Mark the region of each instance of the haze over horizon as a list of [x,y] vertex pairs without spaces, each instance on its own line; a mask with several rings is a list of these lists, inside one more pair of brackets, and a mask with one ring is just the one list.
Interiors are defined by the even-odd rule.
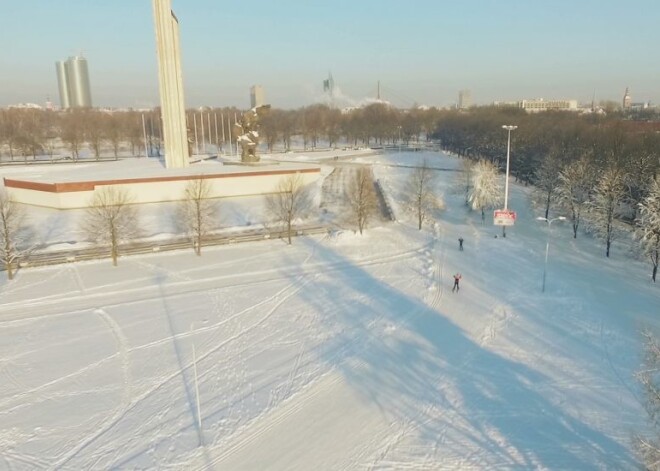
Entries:
[[[267,101],[277,108],[296,108],[320,101],[323,81],[330,71],[347,102],[374,98],[379,80],[382,98],[402,107],[416,104],[443,107],[455,103],[459,89],[471,89],[474,104],[534,98],[592,100],[620,100],[628,86],[634,102],[660,102],[660,63],[654,60],[660,35],[655,23],[660,16],[660,4],[651,0],[571,2],[567,0],[528,2],[520,0],[443,2],[422,0],[405,5],[388,0],[309,2],[286,0],[275,4],[262,0],[253,1],[249,9],[235,1],[218,5],[209,0],[172,0],[172,7],[179,19],[186,106],[249,107],[249,87],[255,83],[264,86]],[[5,46],[0,49],[0,107],[23,102],[43,103],[48,99],[59,104],[54,62],[82,52],[88,61],[94,106],[149,107],[158,105],[155,41],[151,0],[120,0],[104,3],[75,0],[57,2],[0,0],[4,19],[0,35]]]

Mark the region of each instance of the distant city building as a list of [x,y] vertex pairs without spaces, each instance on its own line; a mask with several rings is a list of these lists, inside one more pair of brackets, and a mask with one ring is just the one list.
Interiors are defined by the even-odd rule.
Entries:
[[630,109],[632,104],[632,99],[629,93],[629,89],[630,88],[626,87],[623,98],[622,103],[623,110]]
[[471,107],[472,105],[472,100],[471,91],[466,89],[459,91],[458,100],[458,109],[467,109]]
[[335,85],[334,80],[330,71],[327,79],[323,80],[323,90],[327,97],[330,106],[334,108],[335,106]]
[[265,97],[265,93],[263,87],[260,85],[255,85],[250,88],[250,107],[253,108],[262,106],[266,104]]
[[56,69],[60,99],[60,104],[62,109],[77,108],[87,108],[92,107],[91,93],[89,76],[87,62],[82,56],[73,56],[64,61],[60,61],[56,62]]
[[19,103],[17,104],[12,104],[7,106],[8,109],[36,109],[40,110],[45,108],[43,106],[33,103]]
[[328,75],[328,79],[323,80],[323,91],[327,93],[331,96],[334,94],[334,81],[332,76],[330,72]]
[[542,111],[553,110],[578,111],[578,104],[577,100],[545,100],[541,98],[540,99],[526,100],[520,101],[518,107],[530,112],[535,112]]
[[651,104],[648,102],[635,102],[630,104],[630,109],[633,111],[640,111],[651,108]]
[[542,98],[537,99],[503,102],[494,102],[494,106],[504,106],[520,108],[528,112],[536,112],[552,110],[569,111],[578,111],[578,104],[577,100],[545,100]]

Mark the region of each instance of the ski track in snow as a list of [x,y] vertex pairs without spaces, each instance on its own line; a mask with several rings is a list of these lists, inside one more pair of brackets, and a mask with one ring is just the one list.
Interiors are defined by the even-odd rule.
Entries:
[[[65,382],[102,366],[113,359],[114,355],[89,364],[73,372],[32,388],[22,388],[22,393],[3,399],[0,403],[0,408],[6,408],[13,403],[22,404],[26,402],[29,395],[36,394]],[[287,286],[277,293],[225,318],[217,324],[197,328],[197,333],[218,329],[249,312],[257,308],[267,304],[280,297],[282,293],[291,286]],[[386,263],[408,258],[410,254],[419,250],[413,249],[393,254],[366,258],[362,259],[357,265],[363,267]],[[129,348],[128,353],[149,349],[171,342],[172,338],[177,339],[188,337],[191,333],[187,331],[176,334],[172,337],[165,337],[154,341]],[[79,315],[86,310],[71,312],[65,312],[40,316],[38,317],[50,317],[58,315]],[[342,262],[341,266],[327,267],[326,272],[343,268],[348,265]],[[25,319],[19,319],[5,322],[23,322]],[[116,304],[105,304],[105,308],[116,306]],[[206,288],[200,288],[199,292],[207,292]],[[190,295],[189,290],[181,296]],[[107,294],[107,298],[113,296],[112,292]],[[261,284],[262,280],[258,282],[246,284]],[[27,319],[33,320],[37,318],[31,316]],[[309,263],[309,257],[304,263]],[[273,278],[266,281],[272,282]],[[123,301],[120,305],[127,304]],[[141,298],[140,302],[145,300]],[[276,278],[280,280],[284,278]],[[15,380],[12,384],[16,384]]]
[[[273,407],[277,401],[272,401],[264,413],[237,430],[227,440],[234,441],[233,445],[223,450],[221,454],[214,457],[213,461],[203,469],[210,469],[246,447],[274,428],[300,411],[319,394],[326,394],[328,388],[335,386],[339,380],[338,376],[334,375],[333,379],[326,380],[343,362],[349,360],[353,369],[358,369],[366,366],[366,362],[360,359],[360,353],[365,351],[375,342],[380,342],[380,338],[373,331],[373,327],[382,322],[385,313],[370,319],[365,327],[368,337],[364,338],[356,337],[353,342],[344,345],[326,362],[331,365],[335,362],[336,366],[329,367],[294,395],[289,397],[278,407]],[[383,263],[391,263],[402,258],[407,259],[411,253],[421,253],[430,254],[428,247],[424,249],[415,249],[392,255],[385,255],[362,259],[355,265],[362,267]],[[411,427],[412,419],[405,424],[394,424],[396,436],[403,436]],[[381,441],[372,443],[373,448],[366,447],[365,452],[380,448]],[[297,358],[292,371],[296,371],[303,352],[301,345],[301,351]],[[401,320],[420,314],[408,312]],[[436,276],[441,276],[442,269],[435,270]],[[295,373],[289,375],[289,385],[295,376]],[[443,293],[439,286],[436,292]],[[442,263],[436,261],[435,266]],[[253,427],[258,423],[259,427]]]
[[84,293],[85,291],[84,284],[77,267],[73,264],[72,264],[70,265],[69,265],[74,281],[80,293]]
[[[430,423],[443,420],[444,411],[440,404],[436,402],[429,405],[413,417],[408,418],[398,426],[396,433],[382,445],[382,449],[368,467],[369,470],[380,469],[409,470],[430,470],[437,469],[436,453],[428,454],[422,463],[388,462],[389,453],[396,449],[405,438],[410,436],[422,427]],[[433,294],[431,300],[427,302],[433,310],[440,310],[444,289],[443,273],[446,255],[446,243],[442,223],[435,223],[432,241],[429,247],[421,251],[427,267],[425,271],[431,275],[432,281],[429,288]],[[485,347],[494,340],[498,335],[515,318],[510,313],[511,308],[499,303],[491,312],[488,323],[477,341],[480,347]],[[434,390],[443,395],[450,384],[448,371],[433,381]],[[471,351],[459,365],[454,367],[455,371],[464,372],[477,356],[476,351]],[[480,234],[474,226],[472,220],[468,217],[469,224],[472,228],[474,237],[473,248],[478,255],[480,249]],[[481,469],[471,465],[475,451],[458,463],[459,469]],[[434,443],[435,449],[444,439],[449,424],[445,424],[439,436]]]
[[[0,325],[39,319],[47,317],[76,315],[88,308],[71,309],[67,310],[66,306],[71,303],[70,292],[63,295],[51,295],[32,302],[18,302],[0,303],[5,318],[0,318]],[[169,291],[180,291],[184,296],[197,292],[202,293],[208,290],[210,286],[214,288],[225,287],[241,287],[255,285],[285,279],[289,276],[283,276],[280,269],[269,269],[244,273],[240,275],[247,280],[264,275],[278,275],[272,278],[220,285],[216,284],[223,279],[235,279],[236,275],[229,276],[221,275],[192,280],[168,281],[167,286]],[[108,307],[142,301],[160,297],[160,287],[140,287],[120,290],[124,299],[119,303],[110,303],[104,300],[116,298],[116,290],[109,284],[100,292],[90,293],[89,290],[77,297],[77,305],[82,304],[86,301]],[[310,268],[321,268],[325,271],[339,271],[352,266],[362,267],[367,266],[385,264],[398,260],[405,260],[419,249],[410,249],[383,256],[366,257],[355,261],[321,262],[310,266]],[[52,312],[45,314],[25,314],[26,308],[43,307],[51,307],[63,306],[59,312]],[[12,309],[20,311],[21,315],[13,318],[6,313]],[[166,293],[169,297],[174,294]]]
[[111,331],[116,341],[121,361],[121,366],[123,377],[123,388],[124,392],[121,403],[117,408],[114,414],[106,419],[105,421],[98,424],[94,433],[75,445],[68,444],[65,448],[70,450],[67,454],[60,458],[53,466],[57,469],[63,466],[77,455],[81,451],[92,443],[108,431],[125,415],[129,408],[131,401],[131,385],[130,362],[128,354],[129,344],[119,325],[115,322],[113,318],[102,309],[98,309],[94,312],[99,315]]
[[[433,229],[433,235],[431,243],[427,248],[421,251],[426,267],[426,274],[432,279],[429,288],[432,293],[431,300],[426,302],[433,311],[439,311],[444,293],[444,282],[443,277],[446,254],[445,232],[440,224],[436,223]],[[389,453],[395,449],[404,439],[414,433],[421,427],[437,418],[441,411],[433,404],[425,407],[425,409],[397,424],[389,439],[380,445],[380,450],[377,455],[368,466],[369,471],[380,467],[382,463],[387,462]],[[397,463],[397,469],[413,469],[418,470],[433,469],[434,463],[427,467],[427,463],[417,463],[406,466],[402,463]],[[448,375],[444,375],[433,383],[440,393],[443,389],[443,381]],[[419,314],[413,313],[407,317]]]
[[[192,368],[193,364],[191,360],[180,369],[175,371],[171,374],[161,378],[157,384],[141,395],[130,400],[130,387],[125,388],[128,392],[123,404],[119,407],[114,415],[110,418],[94,433],[81,442],[55,464],[55,468],[59,468],[75,457],[79,452],[92,443],[118,423],[128,412],[149,398],[156,392],[173,380],[178,378],[183,372]],[[311,281],[303,273],[271,297],[254,304],[231,317],[234,318],[239,317],[244,314],[270,302],[277,301],[257,322],[246,327],[241,331],[198,356],[197,362],[201,361],[260,326],[274,314],[280,306],[306,286]],[[130,365],[128,358],[129,349],[128,344],[119,327],[105,311],[99,309],[95,312],[103,317],[105,322],[109,324],[120,346],[125,374],[125,384],[129,385],[129,371]],[[137,350],[172,341],[172,336],[132,349]],[[211,329],[216,330],[223,324],[232,319],[226,319],[218,325],[204,327],[196,330],[195,334]],[[151,424],[161,416],[157,416],[139,425],[136,432],[151,426]],[[313,256],[313,250],[303,262],[303,267]],[[118,448],[113,451],[117,455],[122,451]],[[180,336],[190,335],[190,331],[186,333]],[[103,448],[112,448],[106,444]],[[199,375],[201,380],[204,375]],[[89,370],[88,366],[84,370]]]

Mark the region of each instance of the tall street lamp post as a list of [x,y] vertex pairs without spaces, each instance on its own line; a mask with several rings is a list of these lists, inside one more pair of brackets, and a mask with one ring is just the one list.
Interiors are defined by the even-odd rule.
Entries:
[[[510,157],[511,130],[512,131],[518,128],[514,125],[503,125],[502,128],[508,131],[507,147],[506,164],[505,185],[504,208],[505,212],[508,208],[508,183],[509,179]],[[506,226],[502,226],[503,230],[503,237],[506,237]]]
[[[196,356],[194,340],[192,342],[193,363],[194,379],[196,399],[197,415],[197,419],[199,434],[199,445],[202,446],[204,445],[202,425],[202,421],[200,401],[198,382],[197,368],[196,363]],[[193,321],[190,325],[190,333],[192,334],[194,330],[194,326],[195,322]],[[203,319],[202,323],[206,323],[208,321]]]
[[556,218],[550,219],[543,217],[537,217],[536,219],[540,221],[545,221],[548,225],[547,237],[546,246],[544,267],[543,271],[542,292],[546,291],[545,290],[546,275],[548,259],[549,249],[550,234],[551,230],[552,222],[557,221],[562,221],[567,219],[562,216]]

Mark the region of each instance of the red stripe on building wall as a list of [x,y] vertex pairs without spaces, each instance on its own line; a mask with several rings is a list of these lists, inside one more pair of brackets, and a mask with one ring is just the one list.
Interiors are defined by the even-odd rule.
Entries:
[[94,190],[96,186],[102,186],[126,184],[149,183],[157,183],[161,182],[193,180],[198,178],[205,179],[212,179],[231,178],[259,176],[282,175],[300,173],[320,173],[320,168],[309,168],[311,169],[288,170],[254,171],[238,173],[220,174],[206,174],[165,177],[154,177],[126,179],[88,181],[56,183],[45,183],[4,178],[4,186],[10,188],[15,188],[54,193],[76,192],[83,191],[90,191]]

